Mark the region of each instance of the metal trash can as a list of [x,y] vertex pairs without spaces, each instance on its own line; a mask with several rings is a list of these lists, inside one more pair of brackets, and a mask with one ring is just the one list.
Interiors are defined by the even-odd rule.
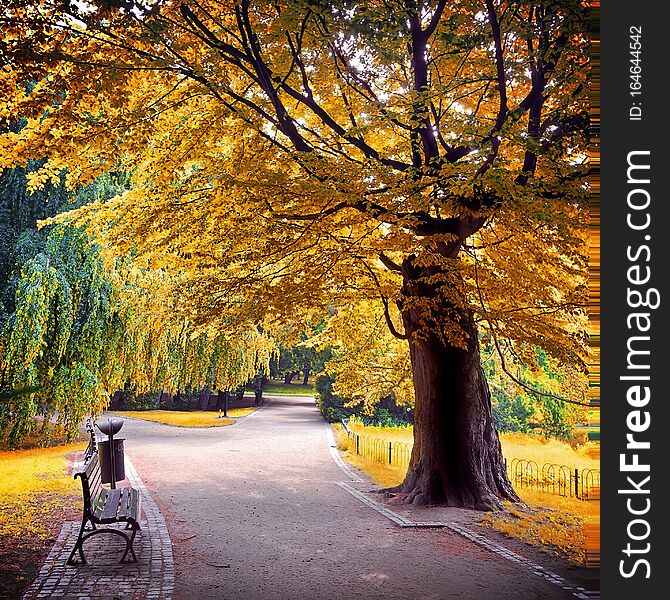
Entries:
[[98,444],[98,454],[101,470],[101,479],[102,483],[110,483],[113,490],[116,486],[116,482],[125,479],[124,455],[123,438],[115,438],[114,436],[121,428],[124,422],[120,419],[109,419],[99,421],[96,425],[100,431],[108,436],[107,440],[100,441]]
[[[101,470],[101,477],[102,483],[109,483],[121,481],[125,479],[124,438],[113,438],[113,457],[110,456],[110,441],[106,440],[98,442],[98,453]],[[112,458],[114,461],[114,469],[112,474]]]

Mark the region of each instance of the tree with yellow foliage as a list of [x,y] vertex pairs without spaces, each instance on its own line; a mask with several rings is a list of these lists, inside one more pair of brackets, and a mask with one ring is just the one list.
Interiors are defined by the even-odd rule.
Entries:
[[400,490],[414,504],[441,502],[480,509],[498,508],[501,499],[517,499],[507,478],[491,413],[490,392],[480,364],[478,330],[500,350],[532,363],[536,345],[558,360],[583,369],[585,237],[586,14],[579,0],[408,0],[388,1],[116,0],[81,2],[10,0],[0,19],[4,33],[0,84],[7,101],[0,113],[5,123],[25,116],[28,126],[0,138],[0,165],[9,166],[33,156],[48,159],[29,183],[37,187],[66,170],[70,185],[82,184],[108,170],[124,170],[132,177],[131,189],[108,203],[89,206],[68,217],[86,225],[116,254],[135,251],[145,267],[172,269],[181,283],[173,289],[181,307],[201,328],[234,322],[286,323],[329,305],[340,311],[362,302],[374,307],[394,336],[408,343],[415,400],[415,441],[410,466]]

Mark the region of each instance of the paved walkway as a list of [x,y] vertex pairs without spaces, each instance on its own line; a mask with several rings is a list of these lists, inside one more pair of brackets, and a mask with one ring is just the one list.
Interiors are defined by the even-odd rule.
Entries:
[[[175,558],[175,600],[210,599],[415,599],[504,600],[522,597],[531,600],[579,598],[579,590],[540,572],[532,573],[533,563],[516,561],[471,540],[453,528],[402,527],[352,493],[352,489],[361,493],[366,486],[343,472],[333,459],[327,429],[311,398],[272,398],[265,407],[233,426],[219,429],[188,430],[128,420],[123,429],[127,447],[148,488],[152,491],[169,524]],[[458,527],[464,511],[453,510],[445,516]]]
[[[74,568],[63,566],[77,533],[67,524],[39,576],[25,598],[86,598],[81,590],[93,586],[91,598],[153,598],[183,600],[261,599],[265,600],[378,599],[530,600],[596,598],[553,572],[475,532],[470,512],[456,509],[416,509],[386,506],[357,473],[341,463],[333,446],[332,437],[310,398],[272,398],[262,409],[229,427],[200,429],[177,428],[128,418],[123,427],[125,446],[145,484],[135,477],[133,484],[142,488],[146,521],[138,547],[139,565],[116,565],[109,556],[91,557],[91,566]],[[171,532],[168,537],[162,512]]]

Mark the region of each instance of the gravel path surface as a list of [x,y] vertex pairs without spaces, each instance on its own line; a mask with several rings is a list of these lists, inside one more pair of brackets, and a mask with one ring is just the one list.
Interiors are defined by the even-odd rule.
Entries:
[[262,409],[228,428],[186,429],[127,419],[122,432],[128,454],[165,517],[174,547],[175,573],[174,600],[241,599],[393,599],[530,600],[575,598],[575,595],[480,546],[449,529],[401,528],[336,485],[348,479],[332,459],[324,423],[311,398],[279,397],[268,399]]

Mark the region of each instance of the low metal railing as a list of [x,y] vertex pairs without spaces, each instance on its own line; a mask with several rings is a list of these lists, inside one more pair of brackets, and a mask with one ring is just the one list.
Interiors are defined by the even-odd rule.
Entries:
[[348,427],[348,420],[342,420],[343,431],[347,434],[348,450],[369,460],[405,468],[409,465],[410,458],[413,444],[411,443],[396,441],[394,442],[383,439],[359,434],[355,432]]
[[566,497],[571,497],[586,500],[599,498],[600,484],[600,469],[580,469],[558,464],[548,463],[540,465],[536,461],[514,458],[509,461],[505,458],[505,464],[508,476],[516,489],[524,489],[532,491],[555,494]]
[[[541,466],[534,461],[514,457],[509,461],[505,458],[505,468],[512,484],[517,490],[527,490],[586,500],[598,499],[600,490],[600,469],[580,469],[558,464],[546,463]],[[405,468],[409,465],[413,444],[399,441],[395,442],[375,437],[362,435],[349,428],[347,418],[341,422],[346,436],[349,451],[368,460]]]

